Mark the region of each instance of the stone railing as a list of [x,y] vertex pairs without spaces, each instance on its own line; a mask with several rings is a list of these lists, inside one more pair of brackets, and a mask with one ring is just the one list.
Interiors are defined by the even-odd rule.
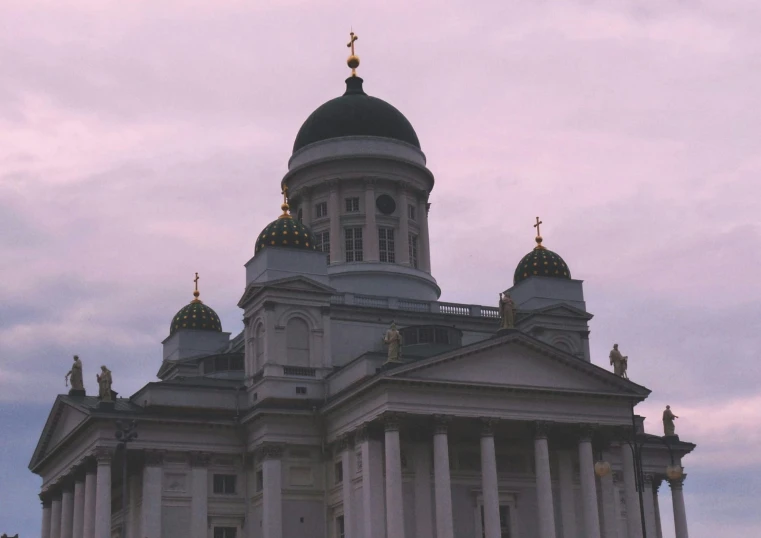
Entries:
[[372,296],[349,294],[331,296],[331,304],[338,305],[351,305],[365,307],[426,313],[499,319],[499,310],[495,307],[442,302],[436,301],[425,301],[377,296]]
[[314,377],[316,377],[316,369],[314,368],[307,367],[287,366],[283,366],[283,375],[288,376]]

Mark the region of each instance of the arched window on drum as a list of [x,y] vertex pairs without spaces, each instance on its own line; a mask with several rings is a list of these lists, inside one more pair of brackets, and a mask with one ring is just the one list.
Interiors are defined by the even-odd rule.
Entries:
[[291,366],[309,367],[309,326],[302,318],[292,318],[286,326],[287,356],[287,364]]

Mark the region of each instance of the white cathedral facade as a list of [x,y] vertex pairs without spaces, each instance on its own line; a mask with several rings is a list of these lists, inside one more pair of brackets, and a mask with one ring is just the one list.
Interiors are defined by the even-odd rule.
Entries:
[[[301,126],[283,183],[289,196],[282,215],[262,230],[245,266],[245,290],[239,302],[245,327],[241,334],[224,333],[218,315],[197,297],[173,318],[157,377],[131,396],[110,402],[76,391],[56,398],[29,467],[42,478],[42,538],[640,538],[661,538],[663,527],[672,526],[678,538],[687,538],[681,459],[696,446],[678,439],[646,434],[634,409],[651,391],[590,362],[588,314],[581,286],[561,257],[538,243],[517,265],[512,288],[507,289],[516,306],[514,327],[502,328],[497,307],[442,302],[430,261],[428,210],[434,180],[413,127],[395,107],[364,93],[362,78],[350,76],[345,94],[320,106]],[[394,321],[403,339],[400,362],[388,362],[383,336]],[[672,491],[674,521],[661,521],[657,492],[666,482]],[[124,447],[115,437],[115,421],[135,422],[139,436]]]

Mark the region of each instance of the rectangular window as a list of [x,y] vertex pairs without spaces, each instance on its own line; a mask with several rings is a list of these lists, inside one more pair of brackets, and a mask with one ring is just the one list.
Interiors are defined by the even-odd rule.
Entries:
[[307,394],[307,388],[303,386],[298,386],[294,389],[296,390],[296,394]]
[[416,208],[414,205],[410,204],[408,206],[408,216],[409,220],[411,220],[415,221],[416,219]]
[[213,494],[236,494],[236,475],[222,474],[213,474]]
[[326,217],[328,213],[327,206],[327,202],[320,202],[315,205],[315,218],[321,218]]
[[214,535],[213,533],[214,538],[236,538],[236,533],[237,529],[234,527],[214,527]]
[[344,516],[338,516],[335,520],[335,538],[345,538],[345,527]]
[[334,483],[339,484],[343,482],[343,468],[342,461],[334,462]]
[[362,227],[345,228],[345,254],[347,262],[363,261],[363,248]]
[[414,234],[410,233],[408,237],[409,243],[409,251],[410,263],[413,268],[418,268],[418,236]]
[[395,253],[394,230],[391,228],[378,228],[379,236],[379,254],[381,262],[394,263],[395,261]]
[[346,212],[349,213],[359,212],[359,197],[354,197],[352,198],[346,198],[345,200],[346,208]]
[[330,263],[330,231],[324,231],[322,232],[316,232],[314,235],[315,239],[315,243],[316,249],[320,251],[328,254],[327,263]]

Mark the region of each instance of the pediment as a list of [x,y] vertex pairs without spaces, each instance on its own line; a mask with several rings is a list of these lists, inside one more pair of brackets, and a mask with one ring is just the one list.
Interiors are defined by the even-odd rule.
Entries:
[[286,278],[269,281],[261,283],[253,282],[249,285],[239,301],[238,306],[241,307],[257,295],[265,290],[277,290],[313,293],[324,295],[331,295],[337,292],[331,287],[304,276],[295,276]]
[[41,459],[60,443],[64,440],[88,418],[89,414],[81,410],[76,408],[60,398],[55,403],[44,427],[30,465],[33,465]]
[[573,318],[583,320],[588,320],[593,318],[593,315],[585,311],[568,304],[560,303],[541,308],[522,312],[524,315],[524,319],[535,316],[547,316],[554,317]]
[[522,334],[508,337],[497,338],[398,368],[390,372],[387,376],[414,380],[484,386],[551,391],[647,396],[650,390],[620,378],[605,370]]

